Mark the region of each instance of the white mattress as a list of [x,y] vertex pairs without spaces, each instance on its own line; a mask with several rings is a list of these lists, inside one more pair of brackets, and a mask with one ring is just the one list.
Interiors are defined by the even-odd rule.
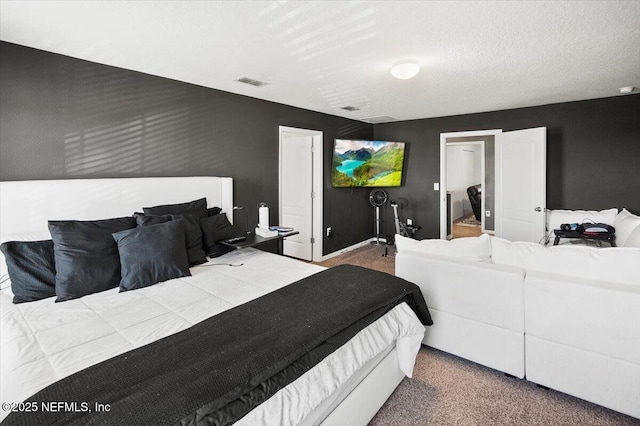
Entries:
[[[208,263],[191,269],[192,276],[168,281],[143,289],[121,293],[114,289],[61,303],[54,303],[55,298],[14,305],[9,291],[0,295],[0,401],[5,402],[20,402],[50,384],[94,364],[185,329],[207,318],[284,286],[325,268],[253,249],[243,249],[215,259]],[[279,411],[281,418],[302,420],[351,377],[358,369],[383,352],[401,336],[399,348],[402,369],[410,375],[424,330],[418,319],[408,307],[401,305],[357,335],[349,343],[285,389],[298,387],[304,391],[312,391],[320,397],[308,402],[289,390],[279,392],[251,414],[270,423],[278,415],[269,404],[292,407],[294,413]],[[317,380],[320,377],[334,377],[334,381]],[[214,265],[223,263],[242,264],[242,266]],[[2,410],[0,419],[9,414]]]

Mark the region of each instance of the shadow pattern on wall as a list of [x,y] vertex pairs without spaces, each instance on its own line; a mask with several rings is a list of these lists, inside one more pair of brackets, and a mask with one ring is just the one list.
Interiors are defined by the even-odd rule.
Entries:
[[203,118],[204,112],[190,106],[191,90],[187,85],[170,83],[157,79],[147,79],[140,81],[142,76],[132,73],[124,73],[120,70],[79,62],[80,66],[69,68],[63,66],[61,71],[68,76],[67,83],[72,86],[73,100],[65,104],[65,123],[76,123],[73,130],[64,134],[64,161],[57,173],[66,176],[78,176],[183,174],[202,166],[215,167],[216,159],[220,159],[219,152],[205,149],[211,138],[210,122]]

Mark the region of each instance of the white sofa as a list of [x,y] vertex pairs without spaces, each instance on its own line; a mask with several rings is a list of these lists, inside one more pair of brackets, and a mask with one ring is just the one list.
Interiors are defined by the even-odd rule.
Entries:
[[[418,284],[423,291],[435,323],[427,330],[423,343],[498,370],[578,397],[640,419],[640,248],[602,248],[567,246],[547,247],[530,243],[512,242],[484,235],[478,238],[418,241],[397,236],[396,275]],[[637,234],[640,242],[640,225],[632,232]]]
[[[485,236],[479,239],[441,240],[430,240],[433,253],[424,253],[427,244],[396,235],[397,252],[395,263],[396,275],[419,285],[427,301],[435,325],[426,333],[423,343],[523,379],[525,373],[524,334],[524,287],[525,273],[524,269],[506,265],[491,264],[489,237]],[[470,256],[470,250],[463,250],[462,246],[472,245],[478,256]]]
[[[562,224],[579,224],[587,222],[594,223],[604,223],[613,226],[616,230],[616,245],[620,247],[640,247],[640,232],[636,233],[635,241],[627,241],[640,222],[640,218],[623,208],[620,212],[615,208],[598,211],[576,210],[549,210],[546,217],[547,229],[547,240],[552,241],[555,239],[554,230],[560,228]],[[600,247],[604,245],[602,241],[575,239],[562,239],[561,237],[559,244],[571,244],[597,246]]]

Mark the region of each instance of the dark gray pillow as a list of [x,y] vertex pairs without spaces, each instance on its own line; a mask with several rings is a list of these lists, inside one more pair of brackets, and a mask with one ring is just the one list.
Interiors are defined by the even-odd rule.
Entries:
[[165,223],[171,221],[172,219],[170,215],[154,215],[135,212],[133,216],[135,217],[136,223],[138,227],[148,226]]
[[639,216],[640,216],[640,210],[627,207],[626,206],[627,211],[628,211],[633,214]]
[[151,207],[144,207],[143,210],[144,214],[155,215],[180,214],[188,214],[195,215],[199,217],[207,217],[207,202],[205,197],[200,199],[185,203],[162,205]]
[[117,245],[112,236],[113,233],[133,228],[137,225],[133,216],[120,218],[92,221],[48,221],[48,227],[53,239],[56,274],[55,288],[58,302],[74,299],[90,294],[116,287],[120,284],[120,263]]
[[202,229],[204,246],[206,253],[211,257],[216,257],[233,250],[227,246],[217,243],[218,241],[242,235],[242,232],[234,228],[227,218],[225,213],[200,219],[200,225]]
[[207,209],[207,215],[210,216],[214,216],[220,214],[222,211],[220,207],[212,207]]
[[173,214],[157,216],[158,215],[149,215],[136,213],[134,216],[138,225],[143,227],[168,222],[174,220],[183,220],[185,236],[185,245],[190,266],[201,264],[206,262],[206,255],[203,249],[203,236],[198,217],[193,215],[186,214],[182,215]]
[[121,266],[121,280],[119,285],[121,292],[150,286],[154,284],[172,279],[191,275],[185,245],[185,234],[183,220],[175,220],[164,223],[151,225],[114,233],[113,238],[117,243]]
[[0,250],[4,254],[8,270],[12,291],[14,295],[13,303],[19,303],[35,301],[55,296],[55,272],[54,249],[52,239],[43,241],[9,241],[0,245]]

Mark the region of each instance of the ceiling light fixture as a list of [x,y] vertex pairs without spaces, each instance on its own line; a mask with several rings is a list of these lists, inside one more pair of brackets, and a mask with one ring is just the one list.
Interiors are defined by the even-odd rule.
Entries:
[[396,78],[404,80],[409,79],[415,76],[420,72],[420,68],[416,60],[407,59],[396,62],[391,69],[391,74]]
[[622,94],[628,94],[633,92],[634,90],[634,86],[625,86],[627,87],[623,87],[619,88],[619,92]]

